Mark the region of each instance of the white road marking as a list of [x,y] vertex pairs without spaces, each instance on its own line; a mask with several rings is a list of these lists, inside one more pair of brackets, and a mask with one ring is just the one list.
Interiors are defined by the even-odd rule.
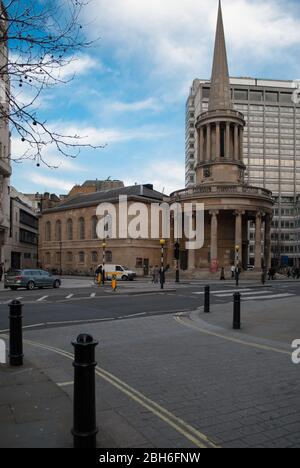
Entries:
[[15,300],[19,300],[19,301],[23,299],[23,297],[19,297]]
[[48,298],[50,296],[44,296],[38,299],[37,300],[36,302],[41,302]]
[[289,297],[296,296],[295,294],[275,294],[277,295],[267,296],[263,296],[249,297],[242,299],[245,301],[251,301],[263,299],[276,299],[285,298]]
[[72,381],[69,382],[59,383],[56,384],[60,387],[64,387],[71,386],[75,383]]
[[[253,295],[256,297],[262,294],[271,294],[274,292],[272,291],[253,291],[251,292],[244,292],[241,297]],[[228,293],[224,294],[217,294],[216,297],[220,298],[227,297],[231,297],[232,295],[232,293]]]
[[[225,290],[215,291],[211,290],[210,292],[211,294],[228,293],[240,292],[254,291],[250,289],[239,289],[237,288],[233,290]],[[204,295],[204,292],[193,292],[193,294],[202,295]]]
[[91,293],[90,296],[91,298],[95,298],[96,297],[96,293]]
[[74,295],[75,294],[71,294],[67,296],[66,295],[66,299],[71,299]]

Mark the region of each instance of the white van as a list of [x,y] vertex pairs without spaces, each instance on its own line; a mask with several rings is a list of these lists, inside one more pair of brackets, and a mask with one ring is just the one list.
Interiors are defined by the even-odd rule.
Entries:
[[[126,267],[121,265],[107,264],[105,264],[104,267],[106,279],[111,280],[113,275],[116,275],[117,280],[128,281],[133,281],[136,277],[137,276],[135,272],[130,270]],[[102,265],[98,265],[102,267],[104,266]]]

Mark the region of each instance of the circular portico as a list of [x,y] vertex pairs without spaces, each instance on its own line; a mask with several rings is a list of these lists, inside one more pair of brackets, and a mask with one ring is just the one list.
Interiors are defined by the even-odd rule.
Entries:
[[[238,246],[240,266],[246,268],[248,260],[249,232],[249,222],[253,222],[255,226],[255,270],[260,271],[262,267],[270,268],[271,264],[271,229],[273,200],[271,192],[262,188],[245,185],[238,185],[221,184],[217,185],[202,185],[175,192],[171,196],[171,203],[178,202],[182,204],[192,203],[196,211],[196,204],[204,204],[204,246],[198,250],[190,250],[186,252],[187,260],[187,269],[192,272],[196,270],[209,270],[213,273],[222,267],[228,268],[236,261],[235,253]],[[180,250],[184,251],[187,239],[182,239]],[[193,217],[196,218],[196,212]]]

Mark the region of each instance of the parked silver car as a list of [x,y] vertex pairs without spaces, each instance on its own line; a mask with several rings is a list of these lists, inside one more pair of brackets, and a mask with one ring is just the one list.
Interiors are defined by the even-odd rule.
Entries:
[[48,287],[59,288],[61,284],[61,280],[50,273],[43,270],[25,269],[23,270],[11,270],[5,274],[4,287],[6,289],[16,290],[19,288],[27,288],[28,290],[32,290],[36,288],[36,287],[40,289]]

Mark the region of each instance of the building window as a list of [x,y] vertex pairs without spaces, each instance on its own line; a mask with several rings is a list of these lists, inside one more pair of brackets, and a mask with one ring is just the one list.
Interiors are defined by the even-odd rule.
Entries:
[[204,99],[209,99],[210,93],[210,88],[206,87],[203,87],[202,90],[202,95]]
[[51,241],[51,225],[50,221],[48,221],[45,226],[45,237],[46,241]]
[[141,258],[136,258],[136,268],[143,268],[143,259]]
[[92,229],[91,227],[92,233],[92,239],[96,239],[98,238],[97,233],[97,228],[98,220],[97,216],[93,216],[91,222]]
[[98,253],[95,251],[93,251],[91,255],[92,259],[92,263],[97,263],[98,261]]
[[239,89],[235,89],[234,92],[234,99],[237,100],[248,100],[248,91],[246,90]]
[[72,219],[68,219],[67,224],[67,240],[73,240],[73,223]]
[[287,93],[281,92],[280,95],[280,102],[285,103],[291,103],[292,99],[292,95],[291,93]]
[[85,253],[83,252],[79,252],[79,263],[85,263]]
[[108,250],[108,251],[105,252],[105,259],[106,263],[112,263],[112,252]]
[[62,239],[61,233],[62,235],[61,228],[61,222],[59,219],[57,222],[56,220],[55,231],[55,240],[57,241],[61,241]]
[[266,91],[265,98],[267,102],[278,102],[278,92],[276,92]]
[[80,240],[84,240],[85,238],[85,223],[84,218],[80,218],[79,221],[79,238]]
[[250,90],[250,101],[259,101],[259,102],[263,101],[263,91],[254,91]]
[[73,259],[73,255],[72,252],[67,252],[67,256],[65,257],[67,257],[67,261],[68,263],[72,263]]

